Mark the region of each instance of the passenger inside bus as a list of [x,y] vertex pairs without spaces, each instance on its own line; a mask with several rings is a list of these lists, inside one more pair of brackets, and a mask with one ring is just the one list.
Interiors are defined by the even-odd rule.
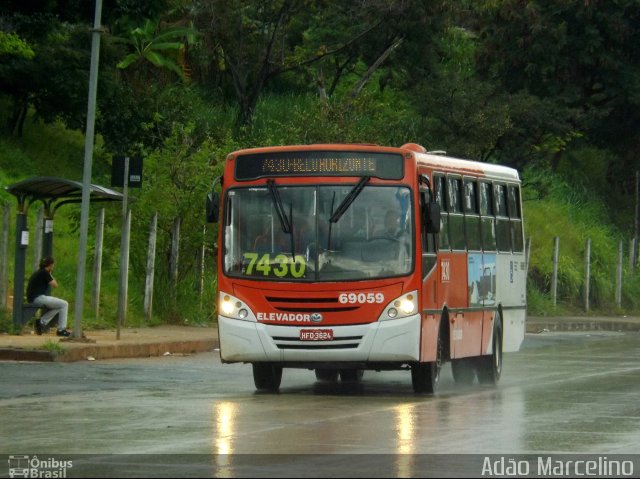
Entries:
[[280,229],[272,229],[270,222],[264,221],[260,234],[255,239],[253,245],[253,252],[261,254],[268,253],[282,252],[291,248],[288,245],[287,239]]
[[402,232],[400,225],[400,220],[399,213],[392,209],[388,209],[385,215],[384,222],[384,226],[383,230],[379,234],[379,236],[384,236],[388,237],[397,238]]

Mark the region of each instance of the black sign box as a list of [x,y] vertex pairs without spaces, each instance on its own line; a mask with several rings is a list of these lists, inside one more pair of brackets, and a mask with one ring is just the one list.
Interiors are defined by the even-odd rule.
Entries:
[[[136,157],[129,157],[129,176],[128,187],[133,188],[141,188],[142,184],[142,179],[143,163],[142,158]],[[112,169],[111,187],[124,187],[124,180],[125,158],[124,156],[113,157]]]

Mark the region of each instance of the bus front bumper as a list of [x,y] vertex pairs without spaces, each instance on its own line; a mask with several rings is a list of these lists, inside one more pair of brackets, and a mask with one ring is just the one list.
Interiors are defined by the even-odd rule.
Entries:
[[[406,362],[419,360],[420,329],[420,314],[407,317],[358,325],[303,327],[274,325],[228,318],[224,316],[218,315],[220,347],[222,360],[226,362],[285,362],[289,363],[330,362]],[[300,331],[309,329],[332,330],[334,339],[327,341],[300,341]]]

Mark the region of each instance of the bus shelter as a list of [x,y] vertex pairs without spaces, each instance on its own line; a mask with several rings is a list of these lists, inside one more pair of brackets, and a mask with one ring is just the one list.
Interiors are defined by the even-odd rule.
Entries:
[[[14,262],[13,323],[17,326],[21,326],[32,317],[31,311],[27,312],[23,303],[24,291],[26,251],[29,241],[29,235],[27,217],[30,206],[38,201],[44,204],[43,237],[41,257],[52,256],[53,252],[53,223],[55,214],[62,205],[82,202],[83,183],[67,179],[51,177],[33,177],[5,187],[7,191],[16,197],[17,201],[15,253]],[[120,201],[124,198],[121,193],[96,185],[90,185],[90,202]]]

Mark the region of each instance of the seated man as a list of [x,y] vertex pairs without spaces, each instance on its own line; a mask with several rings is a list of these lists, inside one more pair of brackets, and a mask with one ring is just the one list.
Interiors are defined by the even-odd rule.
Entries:
[[67,337],[72,334],[66,330],[68,311],[68,302],[62,299],[54,297],[49,295],[52,287],[56,288],[58,285],[57,281],[53,278],[52,273],[54,266],[54,259],[50,257],[46,257],[41,260],[38,270],[32,274],[29,280],[27,290],[27,300],[37,306],[45,306],[47,310],[40,319],[36,321],[36,332],[40,335],[54,317],[58,314],[58,325],[57,336]]
[[404,231],[400,226],[400,214],[397,210],[389,209],[386,213],[384,218],[383,227],[376,230],[375,236],[380,236],[392,238],[399,238]]

